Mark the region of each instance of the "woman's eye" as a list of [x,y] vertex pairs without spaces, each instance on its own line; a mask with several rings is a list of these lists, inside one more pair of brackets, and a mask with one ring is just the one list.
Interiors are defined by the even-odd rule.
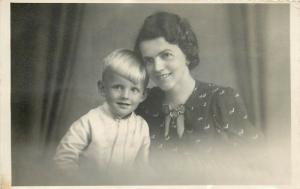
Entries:
[[169,52],[163,52],[165,53],[161,54],[161,58],[164,59],[172,59],[173,58],[173,54]]

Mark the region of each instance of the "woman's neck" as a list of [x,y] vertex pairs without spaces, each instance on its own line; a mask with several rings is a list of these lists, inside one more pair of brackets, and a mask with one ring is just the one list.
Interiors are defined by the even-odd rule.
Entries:
[[180,104],[184,104],[188,99],[192,93],[194,89],[195,85],[195,80],[191,75],[189,70],[187,70],[180,81],[174,86],[171,90],[165,91],[165,103],[175,106],[179,105]]

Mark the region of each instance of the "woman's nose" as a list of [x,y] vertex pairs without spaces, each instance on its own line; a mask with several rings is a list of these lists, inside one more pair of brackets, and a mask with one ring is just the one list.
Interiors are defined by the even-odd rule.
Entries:
[[164,67],[164,61],[162,60],[158,57],[155,59],[154,66],[154,70],[157,71],[161,71]]

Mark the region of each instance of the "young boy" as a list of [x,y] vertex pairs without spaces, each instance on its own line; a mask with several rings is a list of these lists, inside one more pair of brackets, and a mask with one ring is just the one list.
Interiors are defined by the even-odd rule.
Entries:
[[98,183],[103,184],[111,182],[115,179],[119,179],[122,174],[125,182],[129,172],[145,166],[147,167],[150,142],[148,125],[144,119],[133,112],[137,107],[146,97],[146,87],[149,80],[144,67],[134,52],[126,49],[118,49],[109,54],[104,60],[104,64],[102,76],[102,82],[97,83],[100,93],[104,98],[105,102],[97,108],[91,110],[73,123],[66,134],[58,145],[54,159],[57,167],[66,175],[73,180],[77,181],[77,185],[81,181],[92,184]]

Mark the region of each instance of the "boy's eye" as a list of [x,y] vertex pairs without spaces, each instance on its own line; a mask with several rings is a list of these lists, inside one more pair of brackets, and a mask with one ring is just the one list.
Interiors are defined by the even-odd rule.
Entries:
[[161,57],[161,58],[166,60],[171,59],[175,56],[170,52],[164,52],[160,55]]
[[122,88],[122,86],[120,85],[113,85],[112,88],[114,89],[121,90]]
[[137,88],[133,88],[130,90],[134,93],[139,93],[141,91]]

